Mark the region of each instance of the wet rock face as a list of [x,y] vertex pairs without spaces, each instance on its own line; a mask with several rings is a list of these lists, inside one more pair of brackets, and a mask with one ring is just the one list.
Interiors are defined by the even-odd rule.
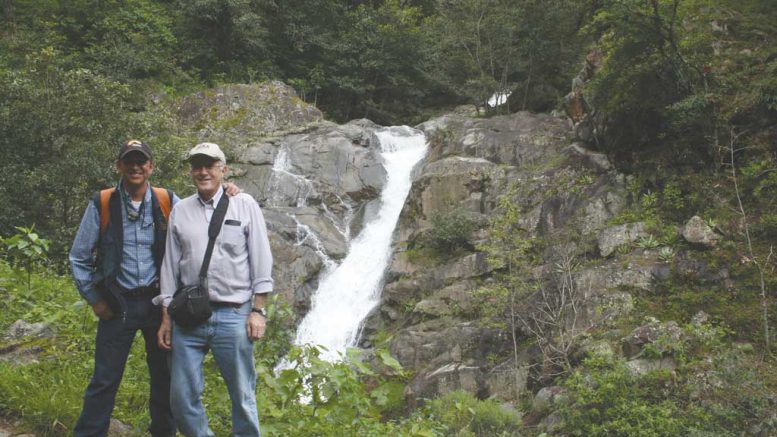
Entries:
[[[632,291],[653,291],[656,279],[667,276],[670,265],[659,259],[655,251],[637,250],[632,242],[646,234],[644,223],[613,225],[613,220],[628,206],[628,177],[616,172],[605,156],[587,150],[584,143],[573,143],[572,125],[566,118],[520,113],[486,119],[473,116],[470,107],[460,109],[417,126],[429,140],[430,152],[413,170],[413,183],[393,235],[393,253],[385,275],[381,305],[364,323],[361,345],[373,345],[379,333],[391,332],[390,350],[414,376],[407,389],[408,397],[429,399],[462,388],[480,397],[516,401],[538,380],[536,368],[544,366],[540,349],[525,346],[534,340],[520,326],[513,330],[482,323],[493,301],[483,297],[482,289],[494,283],[499,272],[478,244],[489,241],[487,225],[498,211],[501,198],[506,195],[519,211],[518,232],[527,239],[540,238],[549,247],[565,247],[583,262],[570,278],[581,299],[575,330],[610,322],[633,310]],[[225,142],[234,180],[261,203],[268,227],[274,258],[275,289],[303,316],[319,283],[319,274],[346,257],[351,242],[379,212],[380,194],[387,181],[376,132],[383,128],[363,119],[340,125],[322,121],[320,115],[276,83],[269,83],[257,88],[229,87],[193,97],[181,105],[181,115],[199,138]],[[459,212],[482,228],[474,233],[470,249],[431,261],[416,251],[431,230],[433,216]],[[547,280],[555,268],[553,257],[542,250],[527,279]],[[694,245],[714,244],[715,237],[697,221],[689,222],[684,237]],[[702,271],[679,253],[670,267],[681,273],[687,270]],[[727,281],[728,272],[709,269],[709,281]],[[575,128],[587,127],[585,112],[575,112]],[[656,364],[635,362],[635,372]],[[276,112],[252,105],[276,105]],[[635,350],[643,345],[623,346]]]
[[496,164],[523,166],[539,163],[545,159],[556,154],[559,147],[568,145],[569,125],[565,119],[543,114],[535,114],[521,112],[519,113],[485,119],[472,118],[458,113],[449,114],[422,124],[416,127],[425,132],[430,140],[432,147],[428,162],[432,162],[450,156],[481,158]]
[[374,205],[385,183],[387,175],[382,165],[380,145],[374,132],[383,128],[367,120],[357,120],[341,125],[324,121],[320,111],[298,98],[291,87],[279,82],[266,82],[259,84],[226,86],[204,91],[182,99],[177,108],[183,130],[199,140],[219,143],[226,152],[232,180],[259,202],[265,215],[273,251],[275,289],[302,313],[308,308],[310,296],[317,286],[319,273],[325,266],[343,258],[346,254],[349,242],[374,214]]
[[[483,302],[477,291],[494,270],[485,253],[461,254],[431,268],[414,262],[405,249],[414,247],[431,226],[434,215],[460,210],[481,225],[486,224],[497,208],[499,197],[516,184],[520,192],[515,199],[526,214],[526,230],[533,235],[550,232],[568,223],[595,222],[584,214],[586,206],[611,193],[602,183],[591,188],[591,193],[549,193],[558,179],[569,179],[578,175],[571,165],[588,173],[590,157],[581,147],[578,155],[569,157],[563,151],[569,144],[570,127],[565,120],[549,116],[520,113],[486,119],[472,118],[463,109],[417,126],[428,134],[431,150],[424,165],[418,169],[396,233],[394,254],[384,290],[384,301],[380,313],[387,324],[402,324],[391,344],[392,351],[402,364],[415,372],[410,391],[417,397],[435,397],[456,389],[467,390],[479,396],[515,400],[526,387],[530,357],[523,355],[522,362],[504,361],[511,343],[502,330],[480,326],[475,315]],[[596,228],[606,219],[598,218],[591,228]],[[610,211],[595,216],[611,217]],[[556,171],[560,166],[571,170]]]

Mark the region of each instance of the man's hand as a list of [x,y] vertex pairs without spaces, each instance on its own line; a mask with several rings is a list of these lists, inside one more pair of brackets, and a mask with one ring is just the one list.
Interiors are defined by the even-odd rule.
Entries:
[[107,303],[104,299],[99,299],[96,303],[92,305],[93,313],[100,319],[106,321],[110,320],[114,318],[114,314]]
[[161,349],[166,350],[171,350],[172,330],[172,323],[170,317],[167,313],[167,309],[163,307],[162,312],[162,319],[160,327],[157,334],[158,340],[158,345]]
[[229,182],[224,184],[224,188],[225,192],[228,196],[232,197],[242,192],[242,190],[238,186],[233,183]]
[[266,323],[265,317],[260,314],[251,311],[247,323],[247,333],[250,341],[254,341],[259,339],[263,337],[265,333]]

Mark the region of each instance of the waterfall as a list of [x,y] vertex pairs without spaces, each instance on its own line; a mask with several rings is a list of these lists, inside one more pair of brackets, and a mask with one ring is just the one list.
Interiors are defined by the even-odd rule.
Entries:
[[[278,152],[274,160],[270,182],[269,196],[267,206],[272,207],[284,207],[293,206],[298,208],[307,206],[307,198],[316,192],[313,183],[303,176],[293,173],[287,145],[283,145]],[[322,261],[324,265],[324,271],[332,270],[335,263],[327,254],[321,241],[309,226],[302,224],[292,212],[286,212],[287,216],[294,220],[297,228],[297,239],[294,245],[299,246],[304,244],[313,249]]]
[[391,256],[391,238],[412,183],[411,176],[412,168],[426,155],[427,147],[424,134],[406,126],[382,129],[375,133],[380,143],[383,162],[387,175],[387,180],[382,192],[380,210],[374,219],[365,225],[360,234],[350,242],[349,251],[341,263],[333,269],[325,272],[319,283],[319,287],[313,295],[311,309],[299,325],[295,341],[297,345],[311,344],[323,346],[327,349],[322,352],[322,358],[332,361],[338,361],[347,348],[355,345],[364,319],[379,303],[383,276]]
[[[271,181],[270,197],[268,200],[268,206],[291,206],[302,207],[306,206],[307,200],[315,191],[312,182],[303,176],[292,173],[291,168],[290,160],[288,156],[288,148],[284,145],[279,151],[276,157],[272,168],[273,174]],[[295,200],[293,204],[289,205],[289,199]]]

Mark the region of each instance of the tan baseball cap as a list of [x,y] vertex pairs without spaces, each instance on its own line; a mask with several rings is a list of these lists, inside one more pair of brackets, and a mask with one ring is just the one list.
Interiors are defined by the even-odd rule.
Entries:
[[188,153],[187,157],[187,161],[190,161],[194,156],[199,155],[204,155],[213,158],[222,162],[226,165],[227,161],[225,155],[218,145],[214,143],[203,142],[198,144],[191,149]]

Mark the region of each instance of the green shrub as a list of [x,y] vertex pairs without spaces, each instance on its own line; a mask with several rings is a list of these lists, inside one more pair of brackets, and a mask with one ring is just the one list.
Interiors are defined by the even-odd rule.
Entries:
[[692,395],[693,401],[702,405],[709,413],[710,424],[708,428],[718,430],[720,434],[735,435],[777,435],[777,414],[774,407],[777,402],[777,397],[772,388],[777,378],[770,364],[761,360],[748,345],[718,348],[711,361],[712,367],[707,369],[708,363],[695,369],[698,373],[694,381]]
[[[290,308],[273,300],[268,308],[268,331],[255,350],[258,377],[257,396],[263,436],[384,436],[388,435],[426,437],[441,436],[443,428],[434,418],[420,416],[407,419],[386,420],[389,414],[394,415],[402,402],[406,375],[397,361],[385,351],[378,350],[370,361],[354,350],[342,362],[331,363],[320,358],[318,349],[291,347],[289,340],[293,333]],[[93,370],[93,356],[96,319],[72,285],[72,279],[51,274],[32,273],[32,291],[26,292],[24,275],[0,260],[0,331],[21,318],[30,323],[49,322],[56,334],[52,339],[26,339],[9,344],[7,340],[0,340],[0,350],[37,351],[36,360],[22,366],[0,359],[0,411],[20,418],[25,426],[40,436],[67,435],[75,423],[81,408],[82,396]],[[114,417],[135,429],[139,436],[148,425],[148,378],[143,341],[138,337],[131,350],[121,388],[117,396]],[[202,397],[215,435],[228,435],[231,427],[230,399],[211,354],[205,360],[205,386]],[[291,367],[276,374],[273,368],[285,356]],[[56,290],[56,299],[52,299],[52,290]]]
[[674,436],[687,435],[695,430],[694,423],[701,418],[699,410],[684,411],[681,405],[670,397],[652,398],[651,386],[655,384],[653,377],[642,378],[630,375],[624,361],[607,357],[595,356],[585,360],[582,369],[576,372],[563,383],[574,402],[561,408],[562,419],[562,431],[569,435],[590,437],[603,436]]
[[459,210],[453,210],[448,212],[435,214],[431,217],[432,228],[426,236],[425,244],[437,251],[440,254],[447,254],[458,253],[463,250],[470,251],[474,249],[471,240],[472,234],[476,228],[476,222],[463,211]]
[[26,227],[15,227],[18,233],[5,239],[0,238],[0,242],[4,247],[8,260],[15,266],[22,265],[27,274],[27,287],[29,292],[31,284],[31,278],[32,272],[35,267],[43,264],[48,258],[49,241],[40,237],[34,230],[34,225],[28,228]]
[[482,401],[478,400],[468,393],[461,391],[455,391],[430,402],[426,408],[428,414],[441,422],[447,429],[446,435],[462,437],[468,436],[487,437],[495,437],[520,436],[522,425],[521,417],[514,412],[508,411],[494,401]]

